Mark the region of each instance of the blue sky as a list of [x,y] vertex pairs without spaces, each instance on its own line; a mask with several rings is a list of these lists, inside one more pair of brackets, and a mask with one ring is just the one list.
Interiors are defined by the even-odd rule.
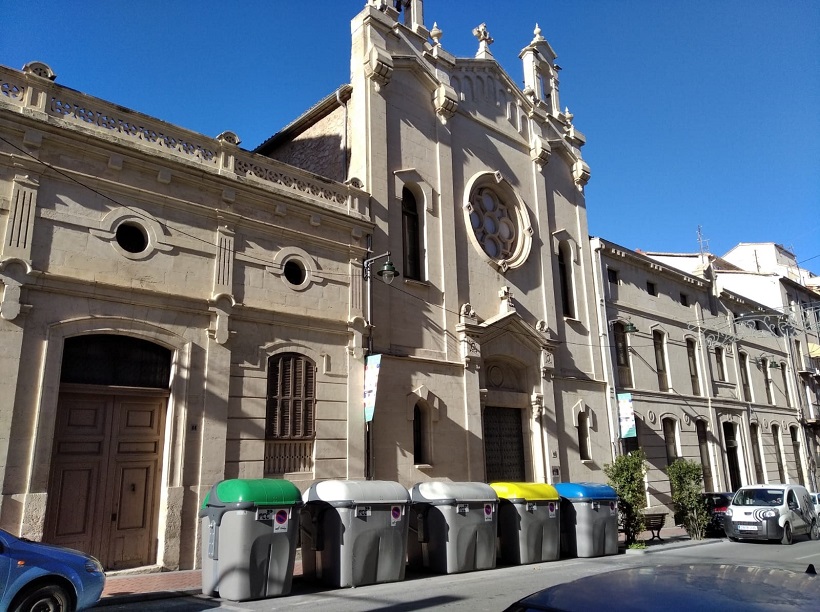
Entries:
[[[698,249],[698,225],[712,252],[722,254],[739,242],[776,242],[794,251],[803,266],[820,274],[820,3],[815,0],[471,0],[424,0],[425,25],[443,29],[442,47],[458,56],[473,56],[478,46],[471,29],[483,21],[495,40],[490,50],[515,82],[522,83],[519,51],[530,42],[536,21],[559,57],[561,103],[575,115],[574,125],[588,137],[583,153],[593,172],[586,193],[590,232],[634,250],[692,252]],[[58,83],[211,136],[232,129],[251,150],[349,78],[350,19],[364,6],[364,0],[201,0],[197,2],[88,0],[80,4],[39,0],[3,0],[4,36],[0,37],[0,64],[20,69],[27,61],[41,60],[53,67]]]

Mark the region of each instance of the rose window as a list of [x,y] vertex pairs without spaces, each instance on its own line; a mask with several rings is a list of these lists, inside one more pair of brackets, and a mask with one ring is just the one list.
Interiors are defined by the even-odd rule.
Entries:
[[470,221],[476,238],[487,255],[494,260],[508,260],[514,252],[517,234],[514,214],[492,189],[486,187],[475,190],[471,198],[472,210],[470,214]]

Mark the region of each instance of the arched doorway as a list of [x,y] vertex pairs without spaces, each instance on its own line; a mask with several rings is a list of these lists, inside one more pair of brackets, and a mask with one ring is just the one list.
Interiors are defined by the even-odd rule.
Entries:
[[96,334],[67,338],[64,345],[44,534],[44,541],[80,549],[95,555],[106,569],[121,569],[151,564],[156,560],[157,527],[165,416],[169,389],[172,351],[156,344],[128,336]]
[[725,440],[729,480],[728,484],[731,491],[735,491],[742,486],[739,450],[739,443],[737,437],[737,430],[736,425],[730,422],[723,422],[722,426]]
[[527,455],[525,446],[527,441],[523,421],[526,415],[527,395],[520,391],[522,374],[512,364],[499,360],[488,360],[486,367],[487,402],[483,410],[482,421],[485,463],[485,478],[487,482],[500,481],[523,481],[527,479]]

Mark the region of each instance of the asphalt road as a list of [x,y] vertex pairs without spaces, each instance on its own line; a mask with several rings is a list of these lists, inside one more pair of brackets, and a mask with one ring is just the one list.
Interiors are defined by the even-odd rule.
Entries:
[[726,540],[711,540],[707,543],[667,549],[659,547],[646,554],[628,554],[586,559],[570,559],[524,566],[500,567],[493,570],[450,575],[416,574],[410,572],[402,582],[343,589],[328,589],[297,579],[290,596],[247,602],[234,602],[194,596],[109,606],[101,609],[108,611],[150,611],[190,612],[210,610],[251,611],[287,610],[317,612],[409,611],[436,610],[480,612],[499,611],[518,599],[540,589],[591,575],[622,568],[650,565],[669,565],[699,563],[727,563],[782,568],[803,572],[809,563],[814,563],[820,572],[820,542],[799,538],[791,547],[773,543],[733,543]]

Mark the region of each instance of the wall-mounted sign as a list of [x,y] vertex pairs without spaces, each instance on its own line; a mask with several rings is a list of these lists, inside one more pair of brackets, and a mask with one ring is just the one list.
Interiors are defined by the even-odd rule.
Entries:
[[365,369],[364,392],[364,416],[365,422],[372,422],[375,409],[376,397],[381,355],[369,355],[366,359]]
[[635,419],[633,407],[633,398],[631,393],[617,394],[618,411],[619,415],[619,429],[621,438],[633,438],[637,436]]

